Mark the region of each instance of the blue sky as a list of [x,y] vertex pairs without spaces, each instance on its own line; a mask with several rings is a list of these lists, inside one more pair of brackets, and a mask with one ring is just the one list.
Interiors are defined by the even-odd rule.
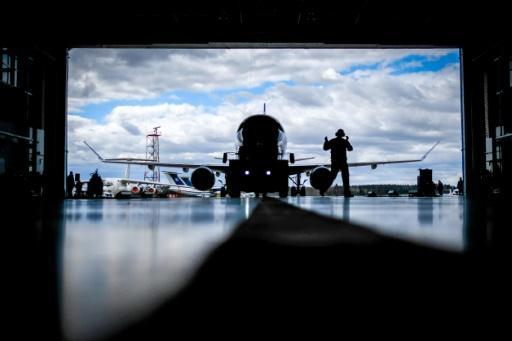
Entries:
[[[427,161],[420,164],[385,166],[376,170],[353,168],[351,174],[352,184],[383,183],[416,183],[417,168],[433,168],[435,177],[452,184],[461,174],[460,89],[459,51],[454,49],[390,50],[316,50],[310,49],[280,50],[139,50],[77,49],[71,51],[68,108],[69,117],[68,144],[68,169],[87,175],[97,168],[104,177],[122,176],[124,166],[100,164],[81,142],[87,139],[104,157],[145,156],[145,136],[153,126],[162,125],[161,160],[180,162],[215,163],[214,157],[234,149],[234,132],[241,120],[249,115],[261,113],[263,104],[267,102],[267,113],[279,119],[287,132],[290,151],[302,156],[313,156],[315,163],[328,162],[329,155],[321,150],[323,136],[333,136],[335,130],[342,126],[350,137],[356,151],[349,155],[349,161],[376,161],[420,156],[437,140],[443,141]],[[132,167],[132,177],[143,177],[144,169]]]
[[459,64],[460,60],[459,51],[453,51],[441,56],[434,58],[422,55],[412,54],[396,60],[391,63],[379,62],[371,64],[355,64],[347,68],[340,71],[340,74],[345,75],[353,74],[357,71],[373,71],[389,67],[391,75],[396,75],[419,72],[438,72],[448,65],[455,64]]

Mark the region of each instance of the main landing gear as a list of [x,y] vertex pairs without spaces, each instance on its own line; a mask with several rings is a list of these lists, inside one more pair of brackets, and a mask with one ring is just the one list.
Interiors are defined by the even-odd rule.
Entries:
[[224,187],[221,187],[220,192],[220,196],[222,197],[226,197],[227,193],[227,191],[226,186],[222,186]]
[[296,195],[302,196],[306,196],[306,190],[304,186],[298,187],[300,186],[293,186],[292,188],[291,186],[291,191],[290,195],[293,196],[298,196]]

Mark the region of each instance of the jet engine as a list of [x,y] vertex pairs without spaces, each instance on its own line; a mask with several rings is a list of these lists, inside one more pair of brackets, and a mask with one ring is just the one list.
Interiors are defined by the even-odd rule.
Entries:
[[329,169],[325,167],[321,166],[319,166],[312,170],[310,174],[309,180],[312,187],[318,190],[327,190],[331,184],[331,173]]
[[192,184],[196,189],[203,190],[209,190],[214,186],[215,182],[215,177],[214,173],[210,168],[206,167],[199,167],[192,172],[191,179]]

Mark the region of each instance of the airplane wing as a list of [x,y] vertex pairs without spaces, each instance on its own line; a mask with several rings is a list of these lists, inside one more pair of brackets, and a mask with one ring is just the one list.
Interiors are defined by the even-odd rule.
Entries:
[[106,159],[102,157],[85,141],[83,141],[86,146],[96,155],[101,162],[105,163],[109,163],[141,165],[151,167],[163,167],[186,168],[197,168],[203,166],[207,167],[214,171],[223,172],[227,172],[229,165],[207,164],[200,164],[178,163],[173,163],[157,162],[153,160],[148,159],[130,158],[108,158]]
[[298,161],[302,161],[314,159],[314,157],[307,157],[303,158],[297,158],[295,159],[296,163]]
[[[415,162],[419,162],[424,160],[428,155],[441,141],[437,141],[421,158],[417,159],[400,160],[380,161],[356,162],[352,163],[348,163],[349,168],[350,167],[371,166],[372,169],[376,169],[377,165],[386,164],[408,163]],[[314,165],[289,165],[289,175],[294,175],[300,173],[306,172],[320,166],[328,167],[332,166],[329,164],[318,164]]]

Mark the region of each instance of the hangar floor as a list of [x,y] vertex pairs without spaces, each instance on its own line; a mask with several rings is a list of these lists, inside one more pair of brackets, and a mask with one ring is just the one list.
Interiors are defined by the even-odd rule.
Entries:
[[[93,200],[69,200],[59,204],[52,219],[43,210],[34,227],[42,244],[33,259],[27,256],[25,269],[35,262],[40,265],[39,275],[47,281],[46,292],[45,324],[54,320],[58,337],[73,340],[93,340],[110,336],[116,339],[146,339],[165,334],[172,335],[192,320],[197,325],[209,322],[217,326],[227,320],[245,323],[263,309],[266,319],[287,317],[328,311],[326,306],[343,307],[344,318],[353,319],[371,306],[373,316],[380,320],[386,316],[386,307],[402,305],[402,311],[424,314],[424,306],[449,303],[458,311],[482,304],[508,304],[510,282],[501,277],[505,257],[488,257],[479,246],[490,242],[489,221],[486,212],[472,206],[461,197],[447,196],[438,198],[297,197],[280,200],[276,199],[179,198],[173,199]],[[41,283],[27,283],[34,278],[24,271],[14,282],[18,291],[30,292],[37,288],[33,297],[40,301]],[[24,310],[24,303],[34,305],[31,295],[15,304]],[[191,336],[202,329],[186,329]],[[474,294],[477,284],[482,296]],[[448,310],[439,314],[451,314],[454,310]],[[30,316],[25,316],[25,322],[31,322]],[[486,278],[484,285],[478,279]],[[20,216],[21,220],[33,218]]]
[[[231,235],[239,224],[248,218],[261,199],[180,198],[176,199],[88,200],[73,200],[65,202],[62,246],[61,309],[64,332],[70,339],[91,339],[109,332],[145,314],[184,286],[208,255]],[[463,198],[452,196],[433,198],[378,198],[356,197],[348,199],[341,197],[297,197],[285,199],[288,203],[318,213],[365,226],[376,232],[423,244],[457,252],[464,250]],[[329,243],[333,231],[318,231],[316,226],[309,226],[314,230],[287,235],[285,239],[280,240],[286,244]],[[274,236],[274,240],[280,241],[279,236]]]

